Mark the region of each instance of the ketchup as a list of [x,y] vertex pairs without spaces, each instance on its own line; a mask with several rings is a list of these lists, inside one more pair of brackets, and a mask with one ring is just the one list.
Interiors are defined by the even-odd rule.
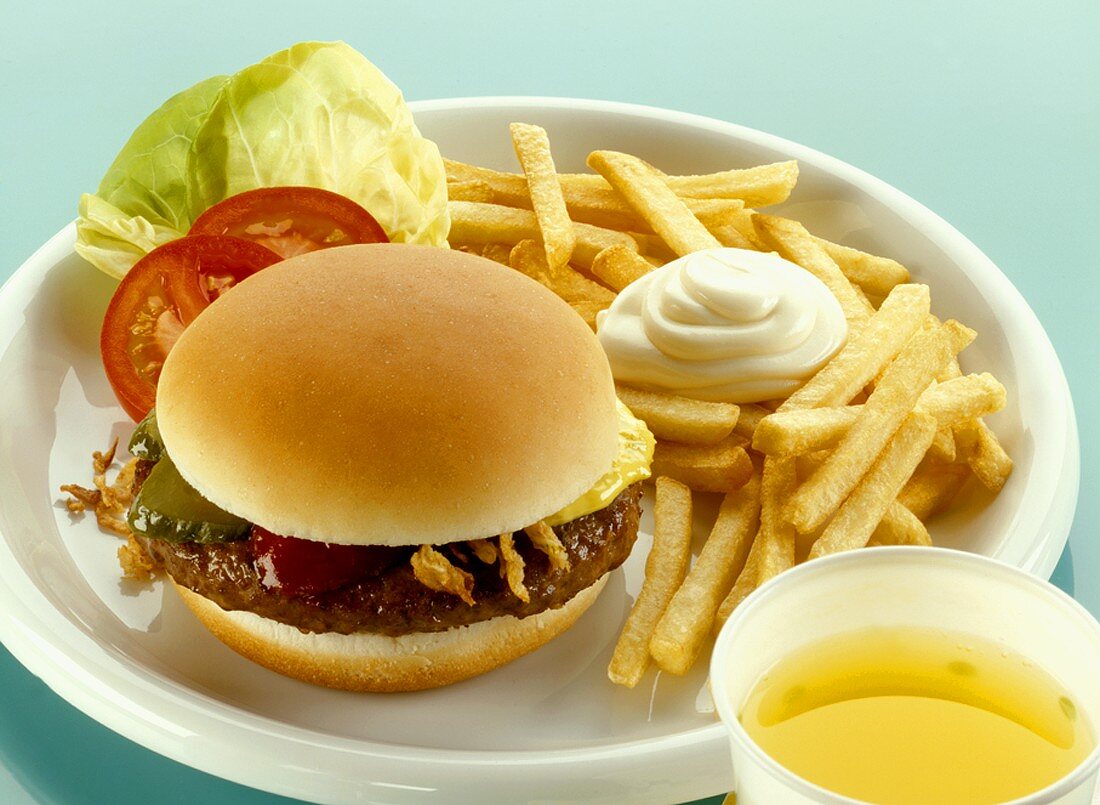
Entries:
[[379,552],[375,546],[362,546],[334,544],[278,535],[254,524],[251,529],[250,544],[254,563],[263,586],[292,597],[321,593],[331,591],[367,574],[377,562]]

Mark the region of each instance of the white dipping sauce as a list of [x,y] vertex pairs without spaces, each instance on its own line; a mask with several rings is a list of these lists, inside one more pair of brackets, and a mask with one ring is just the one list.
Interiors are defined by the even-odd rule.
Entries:
[[844,345],[849,330],[840,305],[825,285],[809,272],[775,254],[724,247],[691,253],[647,274],[626,287],[597,319],[597,336],[607,354],[615,379],[633,386],[671,392],[696,399],[735,402],[757,402],[790,396]]

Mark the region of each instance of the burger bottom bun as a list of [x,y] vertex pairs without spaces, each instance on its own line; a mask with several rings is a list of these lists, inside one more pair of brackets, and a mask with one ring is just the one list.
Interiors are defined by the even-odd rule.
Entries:
[[364,692],[399,692],[429,689],[454,683],[486,672],[510,662],[542,646],[571,627],[597,598],[607,579],[606,574],[560,607],[521,619],[506,615],[440,632],[420,632],[396,637],[374,634],[304,633],[296,628],[246,611],[227,611],[202,596],[177,584],[176,589],[197,618],[221,641],[241,655],[275,672],[313,684],[344,690]]

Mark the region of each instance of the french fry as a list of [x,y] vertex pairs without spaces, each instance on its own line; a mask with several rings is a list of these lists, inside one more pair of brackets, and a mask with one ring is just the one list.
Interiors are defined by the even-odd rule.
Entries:
[[512,267],[544,285],[571,304],[586,303],[594,303],[606,307],[614,300],[615,294],[566,265],[553,270],[547,264],[544,251],[535,240],[522,240],[510,252],[509,263]]
[[756,582],[758,587],[793,565],[795,557],[795,530],[782,514],[785,503],[796,487],[796,464],[793,458],[765,457],[761,490],[761,529],[757,539],[764,539]]
[[960,428],[957,432],[963,447],[962,451],[973,473],[986,488],[995,493],[1000,491],[1006,482],[1013,469],[1013,462],[1000,444],[996,436],[981,419],[976,419]]
[[485,246],[481,248],[480,255],[486,258],[505,265],[510,265],[510,254],[513,247],[509,244],[497,243],[483,245]]
[[667,185],[659,172],[636,157],[612,151],[593,151],[588,158],[588,165],[601,174],[627,202],[676,253],[681,256],[701,249],[716,248],[722,246]]
[[[798,161],[792,160],[742,169],[733,169],[710,174],[694,175],[660,175],[677,195],[686,198],[711,199],[717,198],[740,199],[748,206],[767,206],[783,202],[788,198],[798,179]],[[608,186],[601,178],[588,174],[562,174],[561,181],[566,192],[579,187],[595,187]]]
[[760,479],[754,475],[743,487],[725,496],[715,522],[698,558],[657,624],[649,644],[650,654],[662,670],[681,675],[687,672],[695,662],[711,629],[719,605],[731,588],[744,563],[759,522],[760,494]]
[[[535,215],[532,211],[488,203],[453,201],[448,204],[451,221],[449,240],[452,246],[481,245],[492,243],[516,244],[521,240],[529,239],[540,240],[541,235]],[[637,250],[637,243],[627,234],[576,222],[574,226],[576,241],[573,257],[573,263],[588,268],[597,253],[608,246],[619,244],[631,250]]]
[[666,183],[677,195],[687,198],[739,198],[748,207],[762,207],[781,203],[787,200],[797,181],[798,175],[798,162],[793,160],[744,169],[735,169],[711,174],[688,176],[665,176]]
[[[937,430],[929,447],[928,455],[942,462],[954,462],[956,458],[956,447],[953,430],[947,426],[941,426]],[[919,405],[916,410],[920,410]]]
[[652,271],[654,267],[637,253],[620,245],[608,247],[597,254],[592,264],[591,271],[594,276],[616,291],[621,291],[629,284]]
[[739,405],[739,414],[737,422],[734,427],[734,432],[751,443],[754,438],[755,430],[763,418],[773,412],[768,409],[756,403],[745,403]]
[[929,289],[926,285],[905,284],[893,289],[859,334],[850,335],[847,343],[836,356],[801,388],[790,396],[780,407],[780,412],[795,409],[845,405],[895,358],[913,334],[920,329],[928,314],[930,299]]
[[898,495],[898,502],[922,520],[926,520],[947,508],[972,472],[966,463],[945,463],[934,461],[929,456],[921,463]]
[[720,604],[712,628],[712,633],[717,633],[728,619],[736,607],[755,590],[758,585],[759,572],[763,547],[763,543],[759,538],[759,530],[750,547],[748,556],[730,591]]
[[742,570],[729,593],[719,606],[715,620],[714,631],[718,630],[738,605],[759,586],[793,564],[795,560],[796,535],[793,528],[782,517],[782,503],[796,485],[796,466],[794,458],[773,458],[765,457],[762,477],[759,527]]
[[[863,409],[861,405],[839,407],[786,410],[769,415],[758,424],[753,437],[753,449],[772,455],[794,455],[831,447],[839,441]],[[950,446],[934,453],[941,461],[954,461],[954,442],[949,429],[980,416],[1000,410],[1005,404],[1006,394],[1003,386],[989,373],[958,377],[932,386],[919,396],[916,409],[935,417],[939,428],[933,446],[942,438],[951,442]]]
[[458,200],[490,203],[494,201],[494,194],[491,186],[486,182],[479,180],[466,180],[447,184],[448,200],[454,201]]
[[801,533],[811,533],[830,518],[868,470],[884,444],[898,428],[906,416],[915,406],[920,394],[951,357],[973,340],[974,332],[950,320],[943,327],[919,332],[911,338],[894,362],[886,369],[857,419],[825,462],[792,496],[786,511],[790,520]]
[[[566,200],[570,216],[575,220],[615,230],[654,234],[649,222],[637,213],[616,191],[608,189],[592,192],[583,196],[572,193]],[[735,199],[680,199],[705,227],[725,227],[744,213],[743,203]]]
[[815,238],[837,265],[851,283],[859,287],[867,294],[880,298],[885,297],[897,285],[909,282],[910,274],[904,266],[893,260],[869,254],[850,247],[842,246],[820,238]]
[[936,430],[936,421],[926,414],[912,413],[907,416],[873,464],[838,510],[836,515],[814,543],[809,555],[810,559],[866,545],[888,509],[927,451]]
[[657,267],[677,258],[677,254],[656,234],[648,234],[643,232],[631,231],[629,234],[636,243],[640,254]]
[[653,545],[646,560],[645,579],[621,633],[608,668],[608,676],[613,683],[632,688],[636,686],[647,669],[650,661],[649,644],[654,629],[683,580],[691,559],[692,513],[692,498],[690,489],[672,478],[656,477],[655,524]]
[[695,490],[711,492],[729,492],[743,485],[752,474],[752,463],[738,436],[733,434],[715,445],[688,445],[667,441],[658,441],[655,448],[652,464],[653,475],[664,475],[678,480]]
[[635,416],[643,420],[649,429],[657,438],[685,444],[714,445],[726,438],[732,433],[739,415],[739,406],[727,403],[701,401],[674,395],[644,391],[616,384],[616,391],[619,397]]
[[940,426],[955,426],[980,416],[1001,410],[1005,406],[1007,396],[1004,386],[988,372],[957,377],[934,385],[922,394],[917,405],[919,409],[935,417]]
[[799,265],[811,273],[824,283],[838,300],[846,318],[852,335],[856,335],[875,311],[862,293],[856,290],[822,246],[798,222],[778,217],[755,214],[753,220],[757,235],[765,245],[775,250],[784,258]]
[[895,499],[887,508],[882,519],[875,528],[868,546],[873,542],[880,545],[908,545],[929,546],[933,544],[927,529],[921,520],[908,508]]
[[760,245],[757,241],[748,239],[738,228],[730,224],[719,226],[709,226],[708,229],[721,245],[725,247],[746,249],[753,250],[760,250]]
[[755,428],[752,444],[754,450],[769,455],[795,455],[812,452],[834,446],[855,422],[863,406],[843,406],[838,407],[807,409],[796,409],[772,413],[764,417]]
[[595,332],[597,331],[597,322],[599,313],[608,308],[607,303],[588,301],[577,301],[569,304],[579,316],[580,315],[587,325]]
[[[577,175],[557,174],[568,216],[576,223],[585,223],[612,230],[652,232],[648,225],[603,178],[595,174]],[[523,209],[532,209],[533,205],[524,177],[444,159],[448,180],[449,199],[456,200],[488,202]],[[706,225],[723,226],[732,216],[743,214],[745,202],[736,197],[684,197],[684,202]],[[671,182],[685,177],[668,177]],[[686,177],[702,180],[707,177]]]
[[576,241],[573,225],[567,210],[550,149],[549,141],[545,130],[538,126],[520,123],[511,123],[510,130],[514,148],[526,178],[531,202],[541,234],[548,263],[553,270],[565,266],[571,258]]

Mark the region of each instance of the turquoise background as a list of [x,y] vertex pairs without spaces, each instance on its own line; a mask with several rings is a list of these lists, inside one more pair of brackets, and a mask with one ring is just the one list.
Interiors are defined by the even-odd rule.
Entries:
[[[1093,2],[814,2],[487,2],[188,2],[17,3],[7,1],[0,31],[0,280],[5,279],[44,241],[74,217],[78,195],[93,188],[135,125],[170,94],[209,75],[233,71],[297,40],[343,38],[372,58],[412,99],[501,94],[559,95],[630,101],[699,113],[755,127],[815,147],[883,178],[943,216],[983,249],[1023,293],[1047,329],[1061,358],[1075,399],[1082,444],[1082,495],[1068,549],[1054,580],[1100,614],[1100,502],[1100,384],[1095,371],[1100,291],[1097,228],[1100,217],[1100,4]],[[278,798],[227,783],[159,757],[106,730],[55,696],[0,648],[0,802],[272,802]]]

